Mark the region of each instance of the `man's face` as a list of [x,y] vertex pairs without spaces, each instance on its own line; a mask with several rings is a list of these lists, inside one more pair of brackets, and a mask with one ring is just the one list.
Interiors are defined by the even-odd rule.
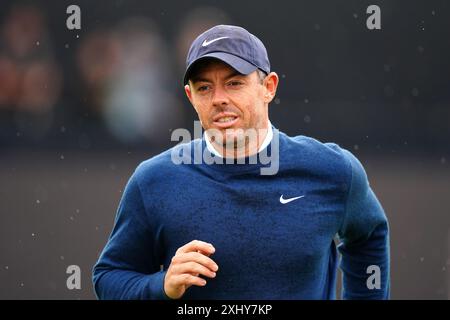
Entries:
[[266,84],[266,80],[263,82],[256,71],[248,75],[242,75],[228,65],[217,60],[208,60],[193,73],[188,85],[185,86],[186,93],[191,103],[197,112],[202,125],[205,130],[214,129],[219,130],[222,134],[223,145],[233,143],[239,140],[242,132],[241,130],[254,129],[266,129],[268,122],[268,104],[272,99],[275,93],[276,85],[270,84]]

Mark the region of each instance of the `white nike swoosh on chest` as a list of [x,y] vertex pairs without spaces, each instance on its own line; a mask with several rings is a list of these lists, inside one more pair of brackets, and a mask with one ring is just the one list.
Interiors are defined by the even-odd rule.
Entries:
[[293,201],[304,197],[304,195],[300,196],[287,199],[285,199],[284,200],[283,195],[281,195],[279,201],[281,202],[279,203],[286,204]]

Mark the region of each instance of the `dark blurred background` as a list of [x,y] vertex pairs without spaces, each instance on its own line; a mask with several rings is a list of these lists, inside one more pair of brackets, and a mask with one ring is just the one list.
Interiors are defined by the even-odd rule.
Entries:
[[[393,299],[450,299],[450,3],[446,1],[267,1],[97,1],[21,1],[1,0],[0,8],[0,299],[94,299],[90,272],[111,231],[117,206],[127,179],[140,162],[176,144],[170,140],[171,130],[183,127],[192,131],[196,115],[184,95],[182,84],[185,57],[190,43],[199,33],[216,24],[239,24],[259,37],[267,47],[273,70],[280,75],[279,92],[270,107],[271,123],[290,135],[308,135],[325,142],[332,141],[353,152],[365,166],[371,184],[391,222],[391,295]],[[66,9],[71,3],[81,7],[81,30],[68,30]],[[381,7],[381,30],[368,30],[366,9],[371,3]],[[68,290],[66,269],[70,264],[81,267],[81,290]]]

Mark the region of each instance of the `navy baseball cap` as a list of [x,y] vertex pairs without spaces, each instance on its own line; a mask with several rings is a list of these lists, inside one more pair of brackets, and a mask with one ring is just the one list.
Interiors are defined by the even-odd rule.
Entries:
[[270,64],[265,46],[262,41],[242,27],[227,25],[217,25],[199,35],[192,43],[187,56],[186,63],[186,69],[184,77],[184,84],[187,84],[190,77],[190,73],[195,65],[200,61],[207,58],[216,58],[226,63],[240,73],[245,75],[249,74],[257,69],[263,70],[266,74],[270,73]]

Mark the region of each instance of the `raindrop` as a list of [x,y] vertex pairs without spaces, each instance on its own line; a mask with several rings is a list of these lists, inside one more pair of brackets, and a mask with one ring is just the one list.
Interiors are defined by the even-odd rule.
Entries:
[[353,16],[356,20],[358,18],[358,14],[356,13],[354,13]]
[[96,225],[95,230],[98,231],[99,229],[98,225],[97,227]]
[[39,46],[40,44],[39,40],[38,42],[37,40],[36,45]]
[[424,257],[420,257],[420,261],[423,262],[424,261]]
[[40,200],[38,198],[36,201],[37,204],[40,204]]
[[280,104],[280,99],[279,98],[275,98],[275,101],[274,99],[275,104],[278,104],[276,105]]
[[79,213],[81,211],[78,209],[76,209],[76,213]]
[[433,9],[431,12],[432,15],[435,15],[435,11]]
[[383,67],[385,72],[390,72],[391,70],[391,66],[387,64],[383,64],[385,65]]
[[63,126],[62,125],[60,129],[61,133],[65,133],[66,132],[66,128]]
[[308,115],[307,114],[304,118],[304,122],[306,123],[310,123],[311,121],[311,117]]
[[320,25],[316,23],[314,26],[314,29],[317,31],[319,31],[321,27],[320,26]]
[[444,157],[443,156],[440,160],[441,164],[445,164],[446,162],[446,158]]
[[60,258],[62,260],[64,260],[64,256],[61,255]]
[[308,99],[304,99],[304,103],[307,103],[305,104],[309,103],[309,100]]
[[68,49],[69,48],[69,44],[65,44],[65,48]]
[[286,76],[285,74],[281,74],[283,75],[281,76],[283,79],[287,77]]
[[445,271],[446,269],[444,265],[442,268],[442,271]]
[[9,268],[9,266],[5,266],[5,269],[8,270]]
[[359,147],[356,143],[354,146],[354,150],[359,150]]
[[16,134],[17,137],[20,137],[21,135],[20,131],[19,133],[18,131]]
[[24,285],[24,283],[20,283],[20,287],[23,287]]
[[61,154],[60,159],[63,160],[65,159],[63,154],[62,156]]
[[76,38],[79,38],[79,35],[77,33]]
[[419,94],[419,90],[417,88],[413,88],[411,91],[411,94],[415,97],[417,97]]
[[70,216],[70,220],[73,221],[74,221],[74,217],[72,216]]
[[424,51],[424,47],[420,46],[418,46],[417,49],[420,54],[422,54]]
[[35,237],[35,233],[30,234],[33,236],[31,237]]

